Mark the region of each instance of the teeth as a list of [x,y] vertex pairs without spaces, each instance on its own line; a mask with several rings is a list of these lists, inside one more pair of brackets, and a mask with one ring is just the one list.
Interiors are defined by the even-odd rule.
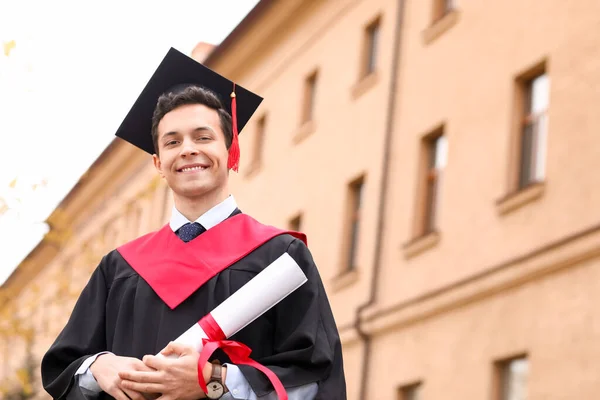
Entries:
[[180,170],[183,172],[185,172],[194,171],[206,169],[206,167],[196,166],[198,167],[184,168]]

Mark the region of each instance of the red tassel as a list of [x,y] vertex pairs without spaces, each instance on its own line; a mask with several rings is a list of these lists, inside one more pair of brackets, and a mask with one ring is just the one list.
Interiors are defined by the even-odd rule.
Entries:
[[237,114],[237,109],[235,89],[235,84],[234,82],[233,91],[231,94],[232,102],[231,101],[232,119],[232,129],[233,133],[232,142],[229,151],[228,165],[228,169],[232,169],[238,173],[240,154],[240,149],[238,139]]

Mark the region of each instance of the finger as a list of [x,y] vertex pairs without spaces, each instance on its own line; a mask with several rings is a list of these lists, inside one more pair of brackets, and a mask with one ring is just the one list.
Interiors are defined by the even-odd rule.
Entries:
[[169,343],[164,349],[160,351],[160,355],[161,354],[165,356],[169,355],[173,353],[173,347],[170,345],[174,342],[169,342]]
[[124,388],[122,388],[123,392],[132,400],[145,400],[145,398],[140,392],[128,390]]
[[123,390],[118,387],[115,387],[114,389],[107,393],[111,396],[116,400],[129,400],[129,398],[125,393]]
[[132,381],[140,383],[156,383],[161,382],[161,373],[157,371],[122,371],[118,373],[120,379],[125,380]]
[[167,359],[163,357],[159,357],[150,355],[146,355],[143,359],[143,362],[146,366],[151,368],[155,370],[165,370],[169,364],[172,360]]
[[161,350],[161,354],[166,355],[176,354],[181,356],[182,355],[190,354],[196,350],[193,347],[174,342],[170,342],[167,346],[162,352]]
[[148,366],[141,360],[135,360],[138,362],[135,362],[132,366],[133,370],[136,371],[147,372],[156,371],[155,369]]
[[173,342],[169,342],[168,344],[160,353],[165,356],[176,354],[177,354],[175,350],[177,347],[175,343]]
[[[154,383],[143,383],[132,381],[127,380],[123,380],[120,385],[123,390],[132,391],[140,393],[147,393],[152,394],[161,393],[165,389],[162,384]],[[139,398],[142,399],[142,397]]]

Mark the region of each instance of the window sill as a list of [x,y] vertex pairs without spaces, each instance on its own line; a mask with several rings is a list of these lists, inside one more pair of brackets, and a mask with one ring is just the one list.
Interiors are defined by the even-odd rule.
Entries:
[[361,78],[361,80],[354,85],[351,91],[352,100],[355,100],[361,96],[379,82],[379,75],[377,72],[373,72]]
[[543,181],[538,183],[534,183],[513,193],[507,195],[496,202],[497,209],[500,215],[505,215],[517,209],[542,197],[545,190],[545,184]]
[[434,247],[440,242],[440,233],[434,231],[414,239],[404,245],[403,248],[405,258],[408,259],[416,256],[421,253]]
[[459,11],[455,9],[451,11],[446,14],[441,18],[434,22],[431,26],[424,30],[422,34],[424,43],[426,45],[428,45],[451,28],[458,23],[460,15]]
[[339,291],[355,283],[359,279],[359,274],[357,269],[353,269],[353,270],[345,272],[333,278],[331,282],[331,287],[333,292]]
[[304,123],[298,130],[294,135],[293,139],[293,143],[296,144],[300,143],[313,133],[316,129],[316,126],[313,120]]

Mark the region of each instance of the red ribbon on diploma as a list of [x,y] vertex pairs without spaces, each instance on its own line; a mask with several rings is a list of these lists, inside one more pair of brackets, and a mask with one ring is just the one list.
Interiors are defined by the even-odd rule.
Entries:
[[200,354],[198,362],[198,377],[199,383],[204,392],[207,393],[207,387],[202,374],[203,368],[210,357],[219,347],[227,354],[233,364],[239,364],[252,366],[262,372],[268,377],[276,392],[280,400],[287,400],[288,396],[283,385],[275,373],[259,363],[249,358],[251,351],[249,347],[241,343],[235,341],[227,340],[225,335],[221,328],[210,313],[197,322],[209,338],[203,340],[203,348]]

